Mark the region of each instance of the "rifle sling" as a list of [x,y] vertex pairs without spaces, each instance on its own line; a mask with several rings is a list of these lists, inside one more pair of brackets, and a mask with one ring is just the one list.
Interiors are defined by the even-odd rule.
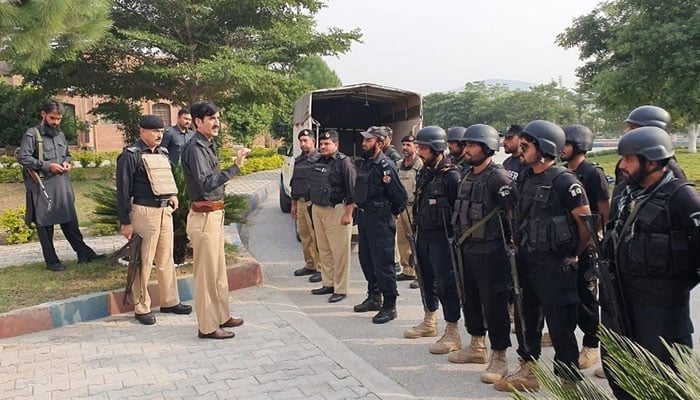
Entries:
[[457,246],[460,247],[466,239],[472,235],[475,232],[481,228],[493,217],[494,217],[501,208],[501,206],[498,206],[491,211],[483,218],[473,225],[462,234],[457,241]]

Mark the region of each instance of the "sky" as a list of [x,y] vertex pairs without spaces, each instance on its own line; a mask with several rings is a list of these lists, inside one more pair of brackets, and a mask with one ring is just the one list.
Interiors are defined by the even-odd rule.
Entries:
[[426,93],[459,89],[467,82],[491,79],[517,80],[537,84],[560,80],[567,87],[574,87],[576,83],[575,69],[583,63],[578,58],[578,49],[563,49],[555,44],[555,37],[569,26],[575,18],[593,10],[601,0],[337,0],[326,0],[326,7],[317,14],[317,29],[322,32],[333,26],[347,30],[359,27],[363,34],[362,43],[354,43],[350,51],[338,57],[324,57],[329,66],[335,71],[344,84],[368,82]]

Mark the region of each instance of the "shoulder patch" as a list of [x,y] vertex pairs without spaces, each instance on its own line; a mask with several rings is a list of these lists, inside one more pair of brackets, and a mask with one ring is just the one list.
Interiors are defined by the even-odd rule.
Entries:
[[138,147],[134,146],[130,146],[132,147],[126,147],[126,150],[132,153],[138,153],[139,151]]
[[696,228],[700,228],[700,212],[695,212],[689,216],[691,221],[691,224]]
[[169,150],[165,147],[159,147],[159,152],[163,154],[167,155],[169,154]]
[[497,193],[498,193],[499,196],[504,198],[510,196],[512,188],[508,185],[504,185],[499,188]]
[[574,182],[568,189],[568,191],[571,196],[572,197],[576,197],[582,195],[584,191],[582,186],[579,182]]

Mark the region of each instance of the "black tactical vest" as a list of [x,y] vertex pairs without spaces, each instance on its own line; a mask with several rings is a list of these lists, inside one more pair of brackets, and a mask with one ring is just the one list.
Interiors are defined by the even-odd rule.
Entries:
[[299,156],[295,159],[294,170],[291,182],[291,193],[293,198],[303,198],[307,200],[310,199],[311,177],[311,171],[314,164],[320,156],[317,152],[307,157],[303,154]]
[[578,241],[578,232],[575,221],[559,202],[556,195],[552,190],[554,181],[560,176],[566,173],[572,174],[566,168],[558,166],[552,166],[542,173],[540,185],[534,182],[531,168],[521,176],[517,189],[519,193],[516,209],[516,238],[520,251],[527,253],[537,252],[548,259],[556,259],[574,255]]
[[[470,169],[462,179],[460,185],[457,199],[455,202],[454,211],[452,215],[452,224],[456,229],[460,233],[465,231],[482,219],[491,211],[499,205],[492,193],[488,193],[488,183],[494,172],[502,167],[492,162],[486,170],[476,176]],[[483,227],[472,233],[468,240],[502,240],[498,218],[491,218]]]
[[335,163],[340,162],[347,157],[343,153],[338,153],[336,158],[327,163],[317,162],[311,167],[310,184],[310,195],[311,201],[314,205],[325,206],[333,206],[342,201],[344,189],[343,187],[333,187],[330,182],[330,176],[336,168]]
[[384,176],[391,176],[391,168],[389,158],[383,158],[377,163],[371,160],[363,160],[361,165],[357,170],[353,198],[358,207],[363,207],[368,201],[379,202],[385,200],[383,194],[384,187],[381,181]]
[[433,174],[426,173],[422,169],[417,176],[416,202],[414,205],[414,223],[421,228],[427,230],[445,229],[445,224],[449,224],[449,220],[451,216],[451,209],[444,180],[447,171],[443,171]]
[[[683,230],[672,230],[670,201],[682,186],[691,185],[676,178],[666,184],[649,199],[642,203],[633,223],[623,232],[618,232],[619,241],[618,247],[620,268],[625,274],[655,278],[679,279],[693,277],[696,272],[690,256],[690,232]],[[616,229],[621,229],[625,222],[619,220]]]

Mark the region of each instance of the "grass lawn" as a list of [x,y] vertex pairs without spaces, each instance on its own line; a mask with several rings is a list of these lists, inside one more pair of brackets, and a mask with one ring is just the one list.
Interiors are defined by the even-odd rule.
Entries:
[[[700,153],[688,153],[687,149],[681,148],[676,148],[675,152],[678,162],[686,174],[689,181],[694,182],[697,188],[700,186]],[[620,156],[616,154],[612,154],[596,155],[595,153],[591,153],[586,156],[589,161],[598,163],[605,171],[606,175],[614,176],[615,165],[620,158]]]

